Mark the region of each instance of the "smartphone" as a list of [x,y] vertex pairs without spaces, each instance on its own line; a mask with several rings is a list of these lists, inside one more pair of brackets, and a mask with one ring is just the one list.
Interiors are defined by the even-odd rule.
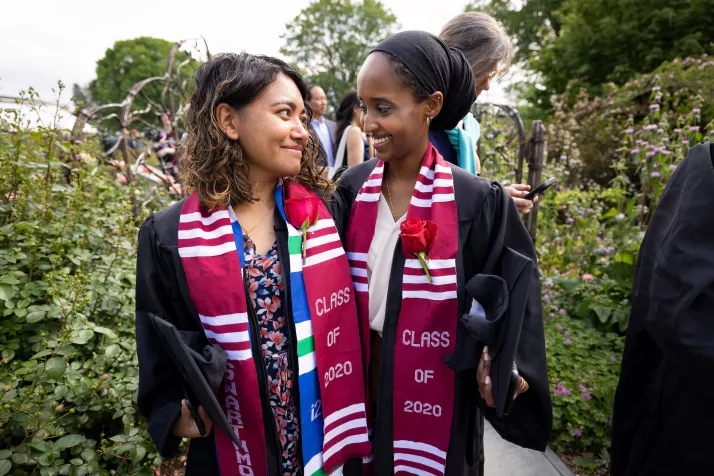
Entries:
[[510,415],[512,409],[516,391],[517,390],[518,380],[520,375],[515,362],[514,361],[511,375],[510,373],[509,383],[503,415],[506,416]]
[[541,195],[544,192],[549,188],[557,183],[557,179],[551,178],[545,182],[541,184],[531,191],[526,195],[522,198],[526,200],[531,200],[537,196]]

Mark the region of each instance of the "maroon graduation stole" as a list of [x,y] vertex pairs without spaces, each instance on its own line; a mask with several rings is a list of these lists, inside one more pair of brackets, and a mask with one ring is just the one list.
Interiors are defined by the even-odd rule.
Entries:
[[[287,182],[275,192],[278,206],[289,230],[290,272],[291,304],[297,340],[290,344],[298,347],[297,378],[300,387],[299,430],[303,449],[304,471],[306,475],[330,473],[350,459],[367,457],[371,452],[367,430],[357,311],[346,257],[331,216],[314,191],[294,181]],[[267,475],[266,444],[259,387],[268,383],[259,382],[251,350],[251,336],[242,265],[243,246],[242,231],[230,207],[217,207],[209,212],[202,207],[194,192],[185,202],[180,215],[178,249],[191,295],[208,341],[225,349],[227,360],[224,381],[219,390],[218,397],[229,423],[243,444],[239,448],[215,426],[217,454],[221,475]],[[305,199],[318,204],[317,223],[312,217],[286,217],[282,194],[292,201]],[[301,233],[290,221],[301,224],[308,220],[304,249]]]
[[[407,213],[407,220],[415,218],[432,221],[438,225],[438,231],[427,257],[427,264],[431,282],[420,262],[402,243],[406,257],[403,277],[401,310],[398,318],[394,365],[393,400],[393,418],[394,464],[395,474],[444,474],[453,415],[455,372],[447,367],[444,358],[454,352],[458,316],[457,283],[455,261],[458,250],[458,222],[451,167],[429,143]],[[361,188],[352,207],[347,239],[347,248],[354,286],[356,290],[361,331],[368,338],[363,343],[367,369],[369,356],[369,305],[367,257],[374,234],[385,163],[381,160]]]

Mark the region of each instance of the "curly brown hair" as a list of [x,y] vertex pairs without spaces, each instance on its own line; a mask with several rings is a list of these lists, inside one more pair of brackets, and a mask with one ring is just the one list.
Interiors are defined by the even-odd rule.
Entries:
[[[225,206],[254,201],[251,185],[248,178],[250,166],[244,158],[239,141],[228,138],[219,126],[216,114],[217,105],[224,103],[236,109],[247,106],[282,73],[294,80],[304,100],[308,94],[307,85],[299,74],[285,62],[273,57],[243,53],[238,54],[230,53],[216,55],[200,66],[195,74],[195,85],[190,101],[187,120],[187,135],[180,163],[181,175],[185,189],[190,192],[195,191],[203,205],[209,210],[217,206]],[[323,176],[324,166],[318,166],[323,153],[311,132],[308,143],[302,154],[300,172],[294,179],[326,195],[334,191],[334,183]],[[311,112],[306,104],[308,118],[305,127],[309,130]]]

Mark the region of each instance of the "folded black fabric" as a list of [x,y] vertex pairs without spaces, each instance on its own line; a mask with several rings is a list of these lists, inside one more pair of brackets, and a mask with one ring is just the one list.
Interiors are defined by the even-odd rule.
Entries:
[[194,407],[202,406],[215,425],[233,440],[236,445],[242,445],[226,418],[222,408],[215,396],[222,381],[226,365],[226,356],[223,349],[208,342],[204,334],[200,332],[194,332],[180,331],[169,322],[154,314],[149,314],[150,319],[166,349],[183,377],[189,400]]

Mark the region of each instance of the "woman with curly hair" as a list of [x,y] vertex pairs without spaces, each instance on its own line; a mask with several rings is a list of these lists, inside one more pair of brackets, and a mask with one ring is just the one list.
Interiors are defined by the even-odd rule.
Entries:
[[[308,89],[299,74],[279,59],[242,53],[217,55],[197,69],[187,124],[188,139],[180,171],[190,196],[149,217],[140,230],[136,290],[136,332],[140,374],[138,404],[148,421],[148,429],[162,456],[175,455],[182,438],[191,438],[186,475],[285,475],[341,472],[348,459],[358,463],[369,454],[359,336],[349,266],[333,220],[321,199],[330,193],[334,186],[320,175],[307,128],[311,115],[305,104]],[[183,396],[192,396],[167,348],[163,347],[157,324],[176,327],[202,372],[209,355],[219,368],[212,389],[235,436],[223,432],[200,405],[196,412]]]

